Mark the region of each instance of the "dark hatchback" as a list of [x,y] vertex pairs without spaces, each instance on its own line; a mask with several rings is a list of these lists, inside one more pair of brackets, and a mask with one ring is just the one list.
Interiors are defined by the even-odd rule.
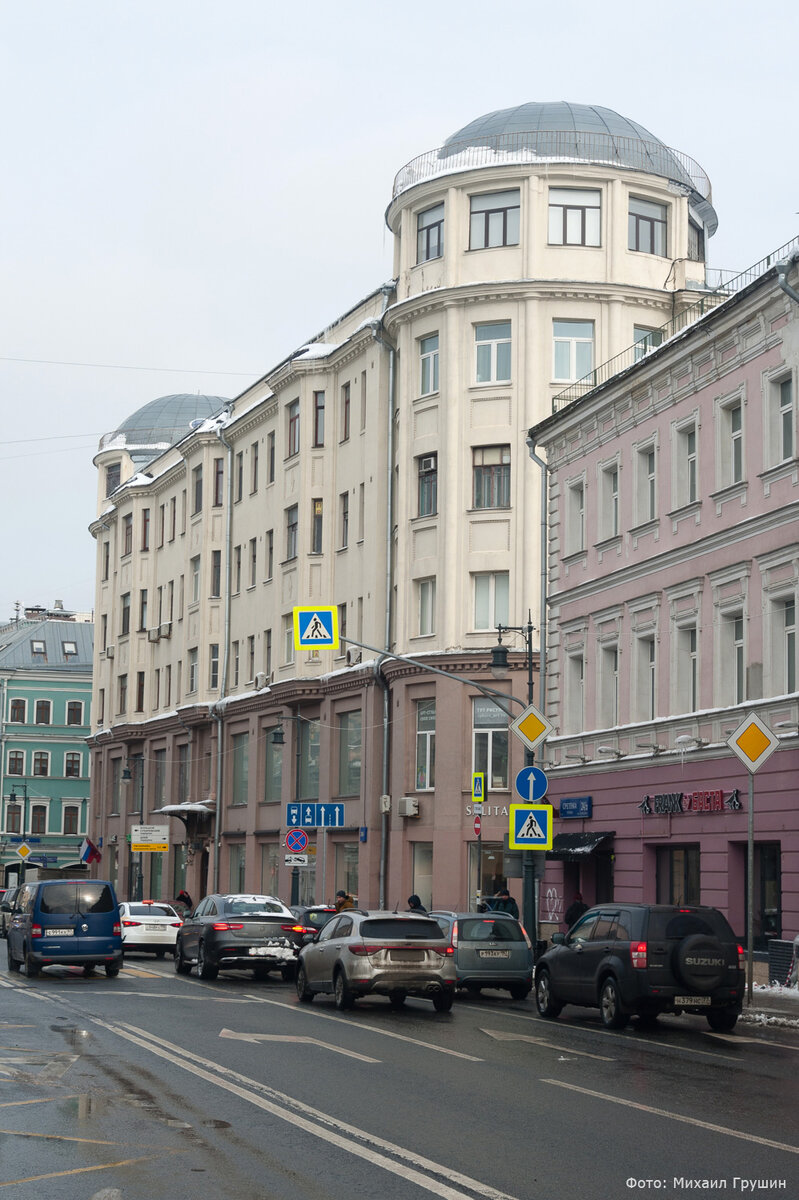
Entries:
[[627,903],[608,903],[589,909],[566,934],[555,933],[552,947],[536,962],[535,979],[536,1004],[542,1017],[556,1018],[566,1003],[598,1008],[605,1027],[621,1030],[634,1015],[644,1024],[653,1022],[659,1014],[690,1012],[704,1015],[713,1030],[730,1031],[735,1025],[742,1008],[744,989],[743,951],[725,917],[715,908]]
[[286,980],[294,979],[296,961],[305,929],[288,907],[275,897],[252,894],[216,894],[205,897],[191,914],[187,914],[178,933],[175,949],[175,969],[178,974],[188,974],[194,965],[201,979],[210,980],[217,978],[219,970],[250,969],[256,979],[263,979],[272,971],[279,971]]
[[318,905],[314,906],[292,905],[290,909],[299,922],[305,925],[307,932],[317,932],[323,928],[326,923],[336,915],[337,911],[334,905]]

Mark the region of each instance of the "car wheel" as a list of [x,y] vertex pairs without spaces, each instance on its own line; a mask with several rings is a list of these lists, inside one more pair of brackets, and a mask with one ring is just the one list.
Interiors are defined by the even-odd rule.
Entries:
[[403,1008],[406,1001],[406,993],[401,990],[396,990],[389,993],[389,999],[391,1007],[395,1011]]
[[537,975],[535,989],[535,998],[538,1011],[541,1016],[550,1019],[554,1019],[558,1017],[562,1009],[562,1004],[555,999],[552,991],[550,975],[548,970],[542,969]]
[[718,1032],[729,1032],[734,1028],[737,1022],[739,1014],[736,1009],[727,1008],[708,1011],[706,1015],[708,1023],[711,1029]]
[[452,1008],[454,1000],[454,992],[451,990],[437,992],[433,997],[433,1004],[436,1012],[449,1012]]
[[304,968],[301,964],[297,971],[295,983],[297,995],[299,1000],[304,1003],[311,1003],[314,998],[314,993],[308,988],[306,972]]
[[177,974],[188,975],[191,970],[191,964],[187,962],[183,955],[182,943],[178,942],[176,945],[174,959],[174,969]]
[[25,964],[26,974],[30,979],[38,975],[40,971],[40,965],[33,960],[30,952],[25,952]]
[[120,965],[116,963],[109,963],[105,965],[105,973],[108,978],[114,978],[118,976],[120,972]]
[[629,1020],[629,1015],[624,1013],[621,1009],[617,982],[611,977],[607,977],[602,983],[600,993],[600,1012],[603,1025],[609,1029],[619,1030],[624,1028]]
[[342,1011],[352,1008],[355,999],[354,995],[347,985],[345,976],[343,970],[339,969],[336,973],[333,982],[335,1003],[337,1008]]
[[15,958],[12,953],[10,942],[7,943],[7,958],[9,971],[15,972],[19,972],[22,965],[21,961]]
[[531,986],[523,983],[519,984],[510,985],[509,990],[512,999],[516,1001],[522,1001],[526,999],[531,990]]
[[95,968],[94,964],[85,964],[83,967],[83,975],[87,977],[92,976],[94,973]]
[[200,978],[204,980],[213,980],[217,978],[218,972],[218,967],[210,962],[208,960],[205,949],[204,942],[200,941],[198,949],[197,971]]

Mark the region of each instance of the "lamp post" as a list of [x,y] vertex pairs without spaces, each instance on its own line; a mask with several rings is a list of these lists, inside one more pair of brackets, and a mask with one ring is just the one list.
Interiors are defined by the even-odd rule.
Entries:
[[[498,644],[492,649],[491,670],[495,675],[504,674],[508,667],[508,648],[502,642],[503,634],[516,633],[524,639],[526,654],[527,680],[527,705],[533,704],[534,695],[533,672],[533,626],[529,609],[528,621],[525,625],[516,627],[502,624],[497,624]],[[535,888],[535,872],[532,851],[522,851],[522,917],[526,929],[534,930],[535,941],[538,941],[538,918]],[[534,752],[525,747],[525,766],[532,766],[534,762]]]
[[[23,804],[21,824],[21,834],[24,842],[28,820],[28,789],[27,782],[24,781],[20,783],[11,785],[10,790],[10,797],[16,798],[19,789],[22,793],[23,799]],[[20,884],[24,882],[25,876],[25,861],[20,858],[18,880]]]
[[[144,825],[144,755],[139,755],[134,758],[137,768],[138,796],[138,816],[140,825]],[[137,858],[135,879],[131,888],[131,899],[140,903],[143,899],[143,880],[144,874],[143,861],[143,851],[139,850]],[[133,778],[130,767],[126,765],[122,773],[122,779],[123,785],[129,785]]]

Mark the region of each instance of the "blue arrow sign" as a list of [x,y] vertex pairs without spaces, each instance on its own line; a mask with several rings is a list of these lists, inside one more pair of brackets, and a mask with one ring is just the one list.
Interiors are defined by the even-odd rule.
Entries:
[[534,766],[528,766],[519,771],[515,780],[515,787],[517,792],[522,799],[531,803],[541,800],[546,794],[548,787],[548,778],[544,771]]
[[510,806],[509,847],[515,849],[547,850],[552,848],[553,824],[553,808],[549,805],[515,804]]
[[322,803],[316,805],[317,813],[317,825],[324,827],[343,827],[344,823],[344,805],[341,803]]

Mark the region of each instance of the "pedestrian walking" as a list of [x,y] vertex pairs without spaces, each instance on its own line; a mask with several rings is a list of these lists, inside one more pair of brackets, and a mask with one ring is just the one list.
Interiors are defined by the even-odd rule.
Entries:
[[571,928],[582,915],[587,911],[589,906],[584,901],[580,892],[576,892],[572,904],[567,908],[564,918],[567,927]]

